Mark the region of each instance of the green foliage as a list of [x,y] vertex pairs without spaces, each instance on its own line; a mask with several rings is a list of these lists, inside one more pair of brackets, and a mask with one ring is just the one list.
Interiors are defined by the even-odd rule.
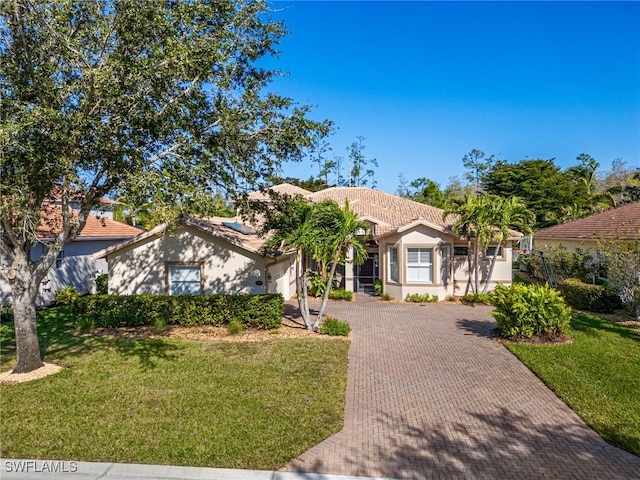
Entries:
[[108,274],[101,274],[96,278],[96,282],[97,294],[103,295],[107,295],[108,293]]
[[504,197],[517,196],[523,201],[527,208],[535,214],[535,229],[541,228],[559,223],[565,214],[564,209],[575,204],[580,208],[587,206],[589,201],[588,196],[581,183],[572,173],[562,171],[552,160],[534,159],[526,159],[515,163],[499,160],[482,176],[482,186],[487,193]]
[[488,305],[492,304],[491,293],[473,293],[461,297],[461,302],[473,303],[484,304]]
[[78,299],[73,303],[73,310],[76,314],[93,318],[97,327],[114,327],[154,325],[158,322],[164,322],[168,325],[195,326],[204,325],[224,325],[235,319],[244,325],[265,329],[279,328],[285,308],[282,295],[268,294],[266,295],[212,295],[208,296],[190,295],[175,296],[161,295],[134,295],[128,296],[106,295],[85,296]]
[[572,313],[571,308],[566,305],[560,293],[546,285],[542,286],[533,284],[529,285],[515,284],[509,287],[499,285],[491,294],[492,303],[496,308],[490,313],[496,318],[498,330],[501,336],[507,338],[516,337],[529,338],[534,335],[545,334],[562,334],[567,332]]
[[351,330],[350,326],[347,322],[338,320],[327,316],[323,322],[319,333],[332,336],[348,336]]
[[88,332],[94,328],[95,328],[95,322],[94,318],[85,315],[81,315],[76,318],[75,323],[75,327],[79,332],[84,333]]
[[308,289],[308,294],[313,297],[322,297],[326,290],[326,282],[324,278],[317,272],[313,271],[307,271]]
[[379,297],[381,301],[389,301],[394,300],[394,297],[387,293],[384,293]]
[[406,197],[412,200],[439,208],[446,208],[446,201],[444,193],[440,189],[439,184],[434,181],[424,177],[421,177],[409,183],[412,190],[406,192]]
[[612,289],[605,285],[595,285],[582,282],[580,279],[570,278],[564,281],[560,288],[566,302],[568,304],[575,308],[592,312],[601,313],[610,313],[621,305],[620,299]]
[[13,305],[9,302],[3,302],[5,303],[0,303],[0,323],[5,322],[13,321]]
[[234,335],[235,335],[241,332],[246,329],[246,326],[241,322],[237,319],[232,319],[229,323],[227,327],[229,334]]
[[330,293],[329,294],[329,298],[335,300],[345,300],[352,301],[353,299],[353,292],[345,290],[346,289],[331,289]]
[[433,303],[438,302],[439,298],[437,295],[431,295],[427,293],[423,294],[416,293],[414,294],[407,294],[405,301],[409,302],[418,303]]
[[623,304],[631,313],[635,315],[636,319],[640,320],[640,240],[628,241],[624,242],[613,240],[599,242],[598,246],[606,262],[607,280],[608,284],[619,296]]
[[383,292],[383,284],[381,279],[376,279],[374,283],[374,296],[380,296]]
[[347,186],[354,187],[365,186],[370,185],[374,189],[376,185],[375,172],[372,167],[378,167],[377,159],[367,159],[364,155],[364,137],[358,135],[356,139],[347,149],[351,167],[347,181]]
[[60,305],[68,305],[74,302],[82,296],[82,293],[76,288],[72,286],[67,286],[55,292],[56,303]]

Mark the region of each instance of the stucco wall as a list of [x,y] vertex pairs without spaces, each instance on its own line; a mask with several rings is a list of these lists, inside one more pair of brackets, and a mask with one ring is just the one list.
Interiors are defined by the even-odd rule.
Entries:
[[[383,290],[396,298],[404,298],[409,294],[415,293],[437,295],[441,301],[449,295],[465,295],[468,291],[468,269],[466,257],[453,257],[453,246],[466,246],[466,242],[454,241],[454,238],[436,230],[423,226],[417,226],[409,231],[387,237],[381,240],[379,244],[381,263],[380,277],[383,281]],[[416,283],[408,282],[406,276],[406,265],[407,249],[412,247],[421,248],[433,248],[432,283]],[[489,287],[490,291],[498,284],[512,284],[512,242],[508,242],[503,247],[503,257],[497,259]],[[389,282],[388,271],[389,266],[388,251],[389,246],[398,248],[399,272],[399,282]],[[488,277],[489,261],[484,261],[480,271],[480,277],[483,281]],[[448,268],[445,261],[448,256],[449,262]]]
[[590,251],[592,255],[595,255],[597,248],[597,240],[574,240],[570,239],[566,240],[560,239],[542,239],[533,237],[533,246],[534,250],[546,250],[552,247],[560,245],[570,250],[581,249]]
[[206,234],[187,226],[180,226],[175,231],[151,237],[108,256],[109,272],[109,293],[120,294],[167,293],[166,282],[167,262],[200,263],[204,265],[204,294],[227,293],[231,294],[252,293],[266,293],[265,262],[259,254],[250,252],[223,240]]
[[286,299],[290,299],[295,293],[295,272],[294,268],[295,256],[288,256],[283,258],[279,258],[276,262],[271,261],[267,261],[268,288],[268,293],[280,293]]

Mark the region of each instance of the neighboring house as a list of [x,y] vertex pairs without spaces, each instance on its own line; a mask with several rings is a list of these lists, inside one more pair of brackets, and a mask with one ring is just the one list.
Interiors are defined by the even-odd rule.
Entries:
[[[295,257],[291,254],[272,256],[260,253],[265,239],[258,236],[253,228],[233,218],[186,216],[169,225],[163,225],[130,240],[113,246],[95,254],[94,258],[107,259],[109,270],[109,292],[117,294],[167,293],[280,293],[287,299],[295,294]],[[363,265],[347,264],[339,270],[338,275],[343,287],[351,291],[372,292],[376,280],[381,279],[385,292],[396,298],[404,298],[407,294],[428,293],[443,299],[448,295],[464,295],[468,289],[467,240],[452,233],[452,216],[444,222],[440,209],[368,188],[360,187],[330,188],[313,193],[291,185],[283,184],[272,188],[280,194],[301,195],[312,201],[333,200],[342,206],[347,200],[351,209],[372,226],[372,235],[362,238],[369,256]],[[517,231],[500,249],[490,288],[500,284],[510,284],[512,280],[512,240],[522,237]],[[248,195],[251,200],[269,200],[268,195],[258,192]],[[482,279],[486,279],[489,263],[487,259],[481,266]]]
[[580,219],[539,230],[533,234],[533,250],[543,250],[560,245],[570,250],[580,249],[585,250],[596,256],[599,241],[613,239],[623,241],[640,240],[640,202],[634,202]]
[[109,269],[109,293],[122,295],[133,294],[211,294],[222,293],[237,294],[280,293],[287,299],[295,294],[294,255],[265,255],[260,252],[265,239],[258,236],[253,228],[242,223],[233,218],[184,216],[169,224],[164,224],[127,241],[112,246],[93,255],[97,259],[106,259]]
[[[37,305],[46,305],[55,301],[55,291],[70,285],[85,293],[90,292],[94,286],[94,281],[97,274],[108,272],[107,262],[103,260],[97,260],[91,255],[107,247],[131,238],[141,233],[140,229],[112,220],[109,211],[105,212],[100,209],[101,219],[93,215],[88,216],[85,226],[76,239],[66,244],[42,283],[37,300]],[[36,260],[46,251],[48,243],[52,242],[57,232],[55,222],[43,221],[36,233],[40,243],[34,246],[31,251],[31,259]],[[11,288],[4,275],[0,275],[0,300],[4,302],[11,301]],[[108,210],[112,202],[105,199],[105,209]]]

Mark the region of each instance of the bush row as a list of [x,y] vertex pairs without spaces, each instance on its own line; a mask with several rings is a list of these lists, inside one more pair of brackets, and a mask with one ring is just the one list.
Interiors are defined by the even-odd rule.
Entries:
[[592,312],[601,313],[611,313],[615,309],[620,307],[621,303],[619,298],[615,292],[606,286],[602,285],[596,285],[585,283],[578,279],[570,278],[564,281],[560,288],[567,303],[575,308]]
[[74,301],[72,305],[75,314],[93,319],[93,324],[97,327],[115,327],[153,325],[157,322],[185,326],[212,325],[217,326],[227,324],[236,319],[244,325],[265,329],[272,329],[280,326],[284,312],[284,298],[278,294],[267,294],[265,295],[183,295],[179,296],[157,295],[133,295],[129,296],[109,295],[94,295],[81,297]]
[[436,295],[431,295],[427,293],[423,294],[416,293],[412,294],[407,294],[405,300],[406,302],[421,303],[433,303],[439,301],[439,297]]
[[562,334],[567,332],[572,315],[572,310],[565,303],[560,293],[546,285],[542,286],[534,284],[528,285],[514,284],[509,287],[499,285],[491,294],[491,300],[496,309],[490,313],[496,318],[498,330],[501,336],[508,338],[515,337],[529,338],[534,335],[545,334]]

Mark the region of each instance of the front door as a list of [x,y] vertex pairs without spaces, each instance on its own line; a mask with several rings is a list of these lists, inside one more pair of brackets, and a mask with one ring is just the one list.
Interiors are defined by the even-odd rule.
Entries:
[[378,253],[368,252],[367,254],[367,258],[363,264],[355,266],[355,292],[373,293],[375,281],[378,277]]

